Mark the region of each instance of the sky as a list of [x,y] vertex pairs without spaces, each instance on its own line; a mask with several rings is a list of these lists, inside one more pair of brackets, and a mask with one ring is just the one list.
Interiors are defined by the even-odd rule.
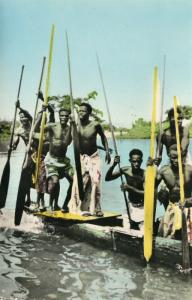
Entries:
[[[192,0],[55,0],[0,0],[0,118],[12,120],[22,64],[25,65],[23,81],[20,97],[21,106],[33,113],[39,81],[43,56],[48,56],[51,25],[55,24],[55,34],[49,96],[69,94],[69,82],[68,77],[65,33],[67,29],[69,39],[71,62],[73,97],[84,97],[90,92],[94,90],[98,91],[98,97],[93,106],[100,109],[104,112],[104,118],[108,120],[106,108],[97,66],[95,53],[98,52],[113,125],[130,127],[134,120],[141,117],[147,120],[151,120],[152,102],[152,87],[154,66],[158,66],[160,82],[162,82],[163,64],[163,56],[166,55],[165,89],[164,112],[173,105],[173,96],[177,95],[182,105],[192,105]],[[45,82],[47,69],[43,78]]]

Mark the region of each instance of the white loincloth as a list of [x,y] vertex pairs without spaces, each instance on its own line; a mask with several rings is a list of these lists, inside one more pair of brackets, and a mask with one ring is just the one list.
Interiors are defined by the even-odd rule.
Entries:
[[85,154],[81,156],[81,163],[83,182],[85,194],[84,200],[82,202],[80,198],[79,199],[78,189],[77,178],[77,174],[74,175],[73,182],[72,192],[70,201],[68,206],[71,213],[81,213],[81,211],[88,211],[92,214],[94,214],[98,211],[101,211],[100,200],[101,193],[100,189],[101,177],[101,161],[97,151],[93,155],[89,156]]

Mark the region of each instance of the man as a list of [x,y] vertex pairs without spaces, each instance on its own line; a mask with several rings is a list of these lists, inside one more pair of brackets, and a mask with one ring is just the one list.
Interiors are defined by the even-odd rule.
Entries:
[[71,127],[67,124],[69,120],[70,111],[62,107],[59,111],[59,116],[60,122],[52,123],[47,124],[45,128],[45,132],[48,136],[49,142],[49,151],[46,156],[44,161],[46,169],[46,174],[48,181],[48,191],[50,194],[50,205],[52,210],[59,210],[58,201],[60,189],[60,184],[58,180],[65,177],[69,182],[69,186],[65,200],[62,209],[63,212],[68,212],[68,203],[71,197],[72,181],[73,170],[70,163],[70,159],[66,157],[67,148],[70,144],[72,140],[71,131]]
[[[163,198],[164,202],[169,201],[166,205],[167,209],[163,218],[160,225],[159,231],[164,237],[168,237],[173,238],[177,234],[177,230],[181,229],[181,212],[179,207],[180,193],[180,183],[178,163],[178,159],[177,146],[173,145],[169,147],[169,151],[170,165],[166,165],[161,167],[157,174],[156,183],[156,187],[163,180],[169,193],[168,196],[169,198],[167,199],[161,195],[160,199]],[[190,199],[192,195],[192,166],[187,164],[183,164],[184,184],[184,188],[185,198],[188,198],[187,205],[189,208],[191,205]],[[187,213],[192,213],[190,207]],[[190,225],[192,220],[188,218]]]
[[[46,210],[44,200],[44,195],[47,191],[47,186],[46,173],[44,161],[45,157],[49,150],[49,143],[48,138],[45,134],[39,165],[39,175],[36,183],[35,180],[36,166],[38,147],[39,147],[40,127],[43,113],[46,109],[47,108],[49,113],[49,122],[55,122],[55,117],[53,108],[49,103],[47,107],[43,104],[42,110],[38,113],[33,129],[33,138],[31,148],[32,152],[33,152],[31,156],[32,161],[30,167],[30,168],[32,172],[32,177],[35,189],[36,189],[37,193],[37,208],[41,211],[42,211]],[[39,98],[44,101],[42,92],[39,93]]]
[[29,136],[32,122],[32,118],[28,111],[25,110],[20,107],[20,103],[18,103],[17,107],[18,107],[20,111],[19,114],[20,122],[20,126],[15,130],[14,134],[14,138],[12,146],[13,150],[17,150],[16,149],[20,141],[20,139],[21,137],[24,142],[26,146],[27,145],[29,140]]
[[129,205],[131,220],[135,222],[137,229],[143,230],[144,216],[144,191],[145,171],[141,167],[143,155],[142,151],[138,149],[132,149],[129,154],[129,160],[132,166],[127,166],[120,168],[120,170],[114,172],[115,168],[120,161],[120,156],[115,156],[113,164],[109,169],[104,180],[108,181],[113,180],[119,178],[123,174],[127,182],[121,186],[122,191],[127,191],[129,200]]
[[101,161],[98,153],[97,140],[97,136],[99,135],[101,139],[102,144],[106,152],[106,156],[105,159],[107,163],[110,163],[110,154],[107,139],[105,135],[102,127],[99,122],[94,120],[90,120],[92,109],[91,105],[87,103],[81,103],[79,110],[79,118],[78,131],[80,148],[81,160],[81,165],[82,173],[85,195],[84,199],[80,199],[79,197],[77,181],[77,175],[74,176],[74,182],[72,190],[72,194],[70,204],[69,202],[70,211],[74,213],[80,213],[84,215],[94,215],[99,217],[104,215],[101,209],[100,201],[101,195],[100,187],[101,179]]
[[[14,135],[12,146],[12,150],[16,150],[21,138],[24,142],[27,147],[29,140],[29,136],[31,128],[32,122],[32,118],[28,111],[25,110],[20,107],[20,103],[18,101],[17,106],[20,111],[19,114],[20,122],[20,126],[15,130]],[[30,189],[29,189],[26,196],[27,196],[27,198],[25,204],[26,206],[30,206],[31,202],[30,195]]]
[[[159,152],[159,157],[157,158],[158,164],[160,164],[162,159],[163,148],[163,144],[165,146],[167,151],[167,155],[169,155],[169,150],[172,145],[176,144],[176,140],[175,123],[174,114],[174,110],[173,108],[168,111],[169,128],[165,129],[160,139]],[[188,155],[189,137],[189,126],[184,126],[182,120],[183,122],[183,115],[181,110],[178,106],[177,110],[178,116],[178,123],[181,141],[181,145],[182,157],[183,161],[185,162]],[[157,142],[159,142],[159,135],[157,138]]]

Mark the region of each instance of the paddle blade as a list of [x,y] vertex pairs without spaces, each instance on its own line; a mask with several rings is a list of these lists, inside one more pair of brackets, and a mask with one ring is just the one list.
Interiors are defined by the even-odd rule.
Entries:
[[27,168],[23,169],[22,170],[19,185],[18,190],[16,203],[15,214],[15,226],[20,225],[24,208],[26,195],[30,188],[31,176]]
[[8,191],[10,175],[10,163],[9,159],[8,159],[4,168],[3,173],[1,178],[0,189],[0,209],[4,207],[5,205]]
[[182,213],[182,265],[184,270],[189,270],[190,268],[190,260],[189,247],[188,240],[187,229],[186,216],[183,208]]
[[154,166],[148,166],[146,172],[145,190],[144,195],[144,256],[147,262],[149,261],[152,255],[153,235],[153,226],[154,206],[154,195],[155,187],[156,167]]
[[77,180],[78,186],[79,197],[81,200],[82,202],[84,199],[84,191],[83,182],[81,166],[80,155],[79,137],[78,136],[76,125],[74,123],[73,130],[73,138],[74,152],[75,164],[77,176]]

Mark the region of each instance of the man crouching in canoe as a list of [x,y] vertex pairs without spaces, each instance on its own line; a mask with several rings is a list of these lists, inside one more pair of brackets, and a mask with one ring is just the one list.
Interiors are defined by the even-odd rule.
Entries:
[[62,108],[59,111],[59,116],[60,122],[47,124],[44,131],[48,134],[49,144],[49,151],[46,156],[44,160],[45,164],[48,182],[48,191],[50,194],[50,205],[52,210],[59,210],[58,201],[60,189],[59,179],[66,177],[65,178],[69,181],[69,186],[65,200],[62,208],[63,212],[68,212],[68,203],[70,199],[71,195],[72,183],[73,169],[70,163],[70,159],[66,157],[67,148],[70,144],[72,140],[71,131],[71,127],[67,124],[69,120],[70,112],[69,110]]
[[131,220],[136,223],[137,229],[143,230],[144,216],[144,191],[145,171],[141,167],[143,155],[142,151],[138,149],[132,149],[129,154],[129,160],[132,166],[127,166],[123,167],[118,171],[113,172],[115,168],[120,161],[120,156],[115,156],[113,164],[109,169],[106,175],[105,180],[110,181],[115,179],[121,176],[121,174],[125,176],[126,182],[122,186],[121,184],[121,189],[128,192],[129,205]]
[[[164,202],[168,200],[168,205],[164,216],[161,221],[159,229],[159,233],[165,237],[173,238],[175,237],[179,237],[179,231],[181,228],[181,211],[179,206],[180,196],[180,185],[179,174],[178,159],[177,146],[173,144],[169,149],[170,164],[161,167],[157,174],[156,183],[156,187],[163,180],[168,190],[168,199],[166,199],[166,194],[161,191],[159,192],[158,197],[161,202]],[[186,213],[188,229],[189,240],[192,240],[192,228],[191,230],[192,220],[192,203],[191,199],[192,193],[192,166],[183,162],[184,184],[184,190],[186,201],[186,207],[190,207],[184,212]]]

